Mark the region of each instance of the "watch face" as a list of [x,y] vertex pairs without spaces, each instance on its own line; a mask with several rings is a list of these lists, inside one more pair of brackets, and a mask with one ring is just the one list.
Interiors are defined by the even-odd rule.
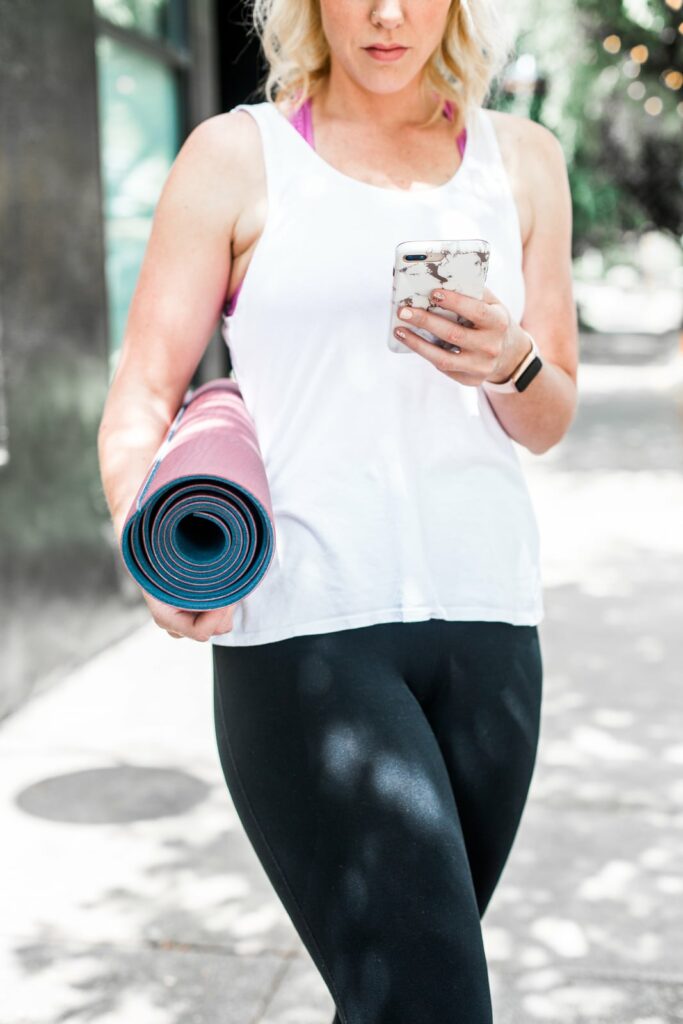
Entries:
[[543,365],[541,360],[537,355],[534,358],[516,381],[515,386],[518,391],[523,391],[538,373]]

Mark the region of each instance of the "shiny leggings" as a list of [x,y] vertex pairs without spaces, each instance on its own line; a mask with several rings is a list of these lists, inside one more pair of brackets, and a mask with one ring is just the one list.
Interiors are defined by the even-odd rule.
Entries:
[[510,852],[528,793],[538,746],[543,668],[537,627],[500,622],[428,620],[416,622],[391,622],[243,647],[213,646],[215,729],[221,766],[236,811],[257,856],[335,1002],[337,1024],[491,1024],[491,996],[480,921]]

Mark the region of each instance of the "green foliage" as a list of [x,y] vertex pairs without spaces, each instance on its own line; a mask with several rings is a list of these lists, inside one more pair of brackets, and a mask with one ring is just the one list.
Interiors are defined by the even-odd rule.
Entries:
[[[677,29],[681,15],[659,0],[574,0],[591,61],[577,71],[568,113],[576,119],[577,129],[571,171],[575,205],[576,235],[585,242],[602,245],[613,240],[618,231],[636,228],[657,228],[679,236],[683,231],[683,193],[680,188],[683,163],[683,118],[680,113],[683,91],[668,88],[663,78],[667,71],[680,70],[683,41]],[[620,47],[617,53],[609,53],[602,43],[609,36],[618,36]],[[633,47],[647,47],[645,61],[632,60]]]
[[[558,136],[565,153],[573,198],[574,254],[578,255],[587,245],[604,248],[614,244],[625,231],[660,229],[679,239],[683,232],[683,90],[668,87],[665,75],[683,69],[683,37],[677,28],[682,16],[661,0],[556,0],[552,12],[538,0],[522,0],[518,52],[534,53],[546,86],[527,99],[522,110],[518,99],[499,91],[494,104],[500,109],[508,109],[544,123]],[[615,53],[603,44],[610,35],[619,38]],[[647,47],[646,51],[632,53],[633,47]]]

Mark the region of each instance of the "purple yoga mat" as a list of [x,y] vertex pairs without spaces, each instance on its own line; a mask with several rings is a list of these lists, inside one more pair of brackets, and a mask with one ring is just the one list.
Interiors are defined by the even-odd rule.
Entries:
[[146,591],[165,603],[193,612],[233,604],[254,589],[264,577],[275,550],[275,532],[270,493],[253,422],[246,408],[236,381],[220,377],[185,393],[184,400],[133,502],[124,525],[121,544],[125,564],[134,579]]

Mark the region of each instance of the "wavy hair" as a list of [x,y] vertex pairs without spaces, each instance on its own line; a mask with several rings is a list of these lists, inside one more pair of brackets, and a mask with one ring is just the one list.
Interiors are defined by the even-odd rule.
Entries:
[[[434,124],[444,112],[447,104],[453,104],[454,127],[457,133],[467,121],[470,109],[485,102],[493,81],[508,63],[514,47],[514,30],[511,22],[505,20],[497,0],[451,0],[441,41],[422,69],[423,84],[436,95],[436,104],[431,116],[419,126],[427,128]],[[330,49],[322,25],[318,0],[251,0],[251,21],[267,64],[267,72],[261,87],[267,101],[286,108],[290,114],[321,89],[330,71]]]

